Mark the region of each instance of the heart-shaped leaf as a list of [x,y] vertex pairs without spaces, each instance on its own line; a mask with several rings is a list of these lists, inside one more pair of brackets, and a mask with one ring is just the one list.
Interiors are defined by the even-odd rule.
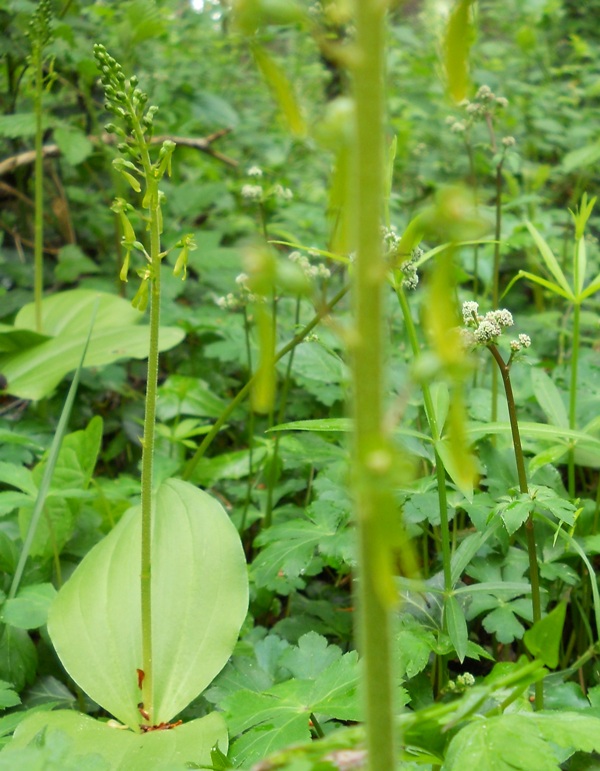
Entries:
[[[238,533],[221,505],[213,498],[189,483],[168,479],[157,491],[153,516],[152,613],[155,723],[168,722],[205,688],[222,668],[231,654],[247,610],[248,590],[246,564]],[[89,552],[60,591],[50,611],[48,629],[60,659],[69,673],[88,695],[122,722],[136,730],[141,721],[137,705],[141,699],[136,670],[142,667],[140,591],[141,511],[137,508],[129,511],[108,536]]]

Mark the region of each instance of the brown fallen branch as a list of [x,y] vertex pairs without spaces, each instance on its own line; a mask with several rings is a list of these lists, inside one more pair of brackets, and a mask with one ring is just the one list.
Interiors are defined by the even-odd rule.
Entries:
[[[160,135],[152,138],[152,144],[160,144],[167,139],[173,141],[178,145],[192,148],[201,151],[234,168],[238,166],[237,161],[212,148],[212,143],[226,134],[230,133],[231,129],[222,129],[206,137],[197,138],[168,135]],[[0,161],[0,178],[19,167],[32,164],[35,159],[35,150],[23,152]],[[117,142],[117,138],[111,134],[104,133],[99,137],[91,135],[87,138],[93,143],[99,143],[112,144]],[[59,146],[55,144],[43,145],[42,150],[44,158],[59,157],[61,153]]]

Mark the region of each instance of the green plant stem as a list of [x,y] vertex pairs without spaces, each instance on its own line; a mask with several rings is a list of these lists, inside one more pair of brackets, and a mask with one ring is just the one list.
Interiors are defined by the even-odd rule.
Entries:
[[[279,454],[280,433],[276,433],[274,443],[267,488],[267,500],[263,527],[266,528],[270,527],[272,523],[273,501],[273,494],[276,478],[276,474],[277,462]],[[284,421],[287,402],[287,398],[291,385],[291,371],[293,363],[295,348],[290,351],[290,352],[283,383],[280,394],[279,407],[277,415],[277,423],[280,424]],[[295,328],[299,322],[301,303],[300,297],[298,297],[296,302],[295,317]]]
[[[504,361],[495,344],[489,343],[488,347],[498,366],[504,386],[509,416],[520,491],[524,495],[529,494],[529,490],[521,441],[517,418],[516,407],[510,376],[510,366]],[[529,563],[532,600],[533,622],[535,623],[541,619],[541,596],[533,515],[530,511],[525,526]],[[535,701],[536,709],[543,709],[543,682],[535,683]]]
[[[422,392],[426,417],[429,425],[433,441],[434,455],[438,492],[438,499],[440,511],[440,526],[444,580],[444,591],[449,594],[452,590],[450,534],[447,510],[447,493],[445,467],[437,449],[437,445],[441,438],[430,389],[428,383],[423,380],[420,384]],[[397,285],[396,292],[402,311],[405,325],[415,362],[420,358],[421,352],[416,331],[405,292],[402,287]]]
[[[254,410],[250,407],[248,421],[248,479],[246,491],[246,497],[240,525],[240,533],[244,532],[251,499],[251,493],[253,485],[253,481],[252,477],[253,471],[254,437]],[[246,305],[243,309],[244,319],[244,330],[248,371],[251,375],[253,367],[251,346],[250,341],[250,326],[248,314]]]
[[[573,333],[571,353],[570,389],[569,398],[569,428],[574,431],[576,427],[577,379],[578,381],[578,364],[580,337],[580,304],[575,302],[573,316]],[[568,454],[568,491],[571,499],[575,498],[575,449],[571,447]]]
[[43,81],[43,64],[42,49],[39,44],[34,46],[32,54],[33,65],[35,70],[34,95],[35,130],[35,152],[34,223],[34,299],[36,331],[40,334],[43,330],[42,319],[43,278],[43,156],[42,103]]
[[147,142],[141,127],[136,120],[135,134],[141,155],[141,160],[147,187],[145,199],[148,203],[150,222],[150,308],[149,345],[141,470],[141,507],[142,511],[141,534],[141,564],[140,577],[141,599],[142,663],[143,678],[142,683],[142,702],[145,713],[144,722],[153,726],[154,704],[154,683],[152,633],[152,543],[153,467],[158,379],[161,282],[160,277],[160,235],[161,221],[158,185],[150,159]]
[[376,458],[390,458],[383,429],[383,287],[386,276],[386,266],[382,255],[380,225],[383,212],[384,170],[384,141],[383,120],[384,104],[385,4],[379,0],[355,0],[356,58],[354,65],[355,124],[354,182],[353,186],[356,253],[354,281],[355,337],[353,341],[354,469],[358,548],[357,613],[357,637],[363,661],[363,686],[369,771],[393,771],[396,767],[394,712],[394,683],[391,646],[391,607],[383,594],[381,560],[386,561],[383,523],[396,520],[397,512],[389,478],[391,469],[377,468]]
[[[497,309],[499,302],[499,284],[500,262],[500,244],[502,220],[502,166],[503,162],[502,160],[497,164],[496,173],[496,190],[495,213],[495,236],[492,287],[492,308]],[[491,423],[497,422],[498,400],[498,376],[497,372],[494,368],[492,371],[492,388]],[[495,149],[495,140],[492,128],[490,128],[492,135],[494,151]]]
[[[240,390],[221,414],[205,437],[184,469],[182,475],[182,480],[189,480],[199,462],[214,439],[235,409],[246,397],[252,389],[258,374],[254,373],[248,381]],[[334,297],[319,310],[306,326],[275,354],[274,363],[276,363],[299,344],[331,311],[337,304],[349,291],[349,286],[345,285]]]

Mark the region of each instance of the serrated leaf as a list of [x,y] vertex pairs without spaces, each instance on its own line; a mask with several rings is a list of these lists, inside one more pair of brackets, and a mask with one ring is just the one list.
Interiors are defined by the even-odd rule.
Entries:
[[507,504],[499,508],[502,520],[509,535],[512,535],[524,524],[533,508],[532,501],[528,498],[525,500],[514,500]]
[[0,709],[5,709],[19,705],[21,701],[20,697],[8,682],[0,680]]
[[22,629],[34,629],[43,626],[47,621],[49,608],[56,595],[56,590],[52,584],[46,583],[22,587],[15,598],[7,600],[1,610],[0,618],[5,624]]
[[288,668],[294,678],[301,679],[317,679],[321,672],[340,658],[342,654],[341,649],[334,645],[328,645],[326,638],[314,632],[310,632],[299,639],[298,645],[287,649],[281,658],[281,663]]
[[551,612],[536,622],[524,635],[524,642],[528,650],[534,657],[539,658],[551,669],[555,669],[558,665],[559,657],[559,651],[566,614],[566,602],[560,602]]
[[[85,429],[66,435],[63,440],[52,475],[52,490],[58,497],[48,496],[45,503],[44,515],[39,521],[30,549],[30,554],[50,557],[55,551],[60,552],[72,534],[78,509],[76,504],[67,500],[71,489],[77,496],[85,490],[88,486],[96,464],[102,438],[103,422],[99,416],[95,416]],[[28,531],[34,506],[22,507],[19,513],[19,523],[23,539]],[[40,486],[48,462],[46,457],[35,468],[32,475],[36,484]]]
[[[298,741],[307,741],[310,737],[309,717],[312,712],[322,719],[360,720],[361,714],[357,691],[359,677],[357,656],[354,651],[341,656],[337,647],[333,656],[328,651],[326,641],[320,642],[317,635],[310,634],[300,638],[297,659],[301,670],[312,673],[313,677],[289,680],[275,685],[267,691],[259,694],[252,691],[242,690],[231,694],[225,701],[231,734],[241,734],[232,747],[233,762],[250,763],[270,752]],[[322,661],[331,661],[324,669],[306,664],[311,650]],[[291,652],[284,653],[286,657],[290,656]]]
[[[167,722],[201,692],[224,666],[232,651],[247,610],[248,592],[245,559],[237,531],[221,506],[215,499],[188,483],[170,479],[161,485],[156,496],[153,534],[152,599],[155,723]],[[93,699],[127,725],[135,728],[140,721],[138,709],[140,698],[136,671],[141,665],[139,558],[140,551],[141,511],[137,508],[129,511],[108,536],[89,552],[60,591],[50,611],[48,629],[58,654],[68,672]]]
[[483,625],[487,632],[495,635],[500,643],[506,644],[510,644],[516,639],[522,639],[525,630],[524,627],[518,619],[510,606],[505,605],[496,608],[486,615],[483,621]]
[[398,676],[403,679],[410,679],[420,672],[427,666],[432,652],[435,648],[436,642],[433,633],[419,623],[406,621],[406,626],[397,633],[394,649],[396,657]]
[[444,766],[447,771],[530,771],[559,771],[559,766],[555,755],[548,743],[542,738],[535,725],[527,721],[524,715],[513,715],[507,714],[496,718],[476,720],[465,727],[450,742]]
[[445,626],[453,646],[461,663],[466,656],[468,639],[468,630],[465,617],[463,610],[455,597],[452,595],[445,599],[444,606],[444,612]]
[[34,113],[16,113],[14,114],[4,115],[0,116],[0,136],[13,139],[20,138],[30,137],[34,135],[36,131],[36,121]]
[[31,683],[35,676],[37,661],[37,651],[28,633],[24,630],[14,627],[6,626],[0,639],[0,678],[12,683],[16,691],[21,691],[27,683]]
[[600,748],[600,718],[576,712],[561,711],[557,712],[523,712],[474,721],[455,736],[450,743],[444,767],[451,771],[479,771],[484,768],[488,771],[559,771],[559,761],[551,746],[557,745],[571,751],[592,752]]
[[261,533],[255,541],[256,545],[266,545],[253,562],[251,569],[257,584],[287,595],[294,588],[302,587],[304,583],[302,576],[307,574],[317,553],[335,562],[346,562],[352,559],[353,540],[346,526],[350,517],[347,504],[328,500],[315,502],[308,508],[304,519],[295,519],[275,525]]

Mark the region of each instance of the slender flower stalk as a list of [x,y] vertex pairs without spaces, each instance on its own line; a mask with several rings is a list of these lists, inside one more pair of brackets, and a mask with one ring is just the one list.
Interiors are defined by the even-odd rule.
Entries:
[[[149,151],[153,120],[157,107],[146,107],[148,97],[138,88],[136,77],[126,81],[120,66],[101,45],[95,45],[94,52],[100,70],[105,91],[107,109],[124,123],[127,131],[112,124],[106,127],[107,131],[115,133],[124,140],[118,147],[124,158],[117,159],[112,163],[137,193],[143,192],[142,207],[146,210],[150,235],[149,253],[137,239],[126,212],[133,207],[118,198],[112,208],[120,217],[126,254],[120,277],[126,282],[131,251],[136,250],[144,255],[146,266],[137,271],[142,282],[131,304],[142,312],[150,305],[149,349],[141,468],[141,567],[140,571],[142,658],[139,677],[142,694],[140,713],[146,725],[154,725],[154,674],[152,640],[152,549],[153,471],[159,355],[160,301],[161,292],[160,273],[161,261],[166,253],[161,251],[162,213],[159,181],[170,169],[170,161],[175,145],[169,139],[163,143],[157,162],[152,162]],[[176,245],[182,248],[175,265],[174,274],[185,278],[188,251],[195,247],[191,236],[186,236]]]
[[[496,341],[504,329],[513,324],[512,316],[508,310],[491,311],[483,317],[478,314],[478,303],[466,301],[463,305],[463,319],[467,325],[466,336],[472,343],[486,345],[497,365],[503,383],[508,411],[520,492],[524,495],[529,495],[529,488],[517,417],[516,406],[510,376],[510,368],[516,354],[531,344],[529,337],[524,334],[519,335],[518,339],[511,341],[511,352],[508,362],[504,360],[496,345]],[[531,510],[524,525],[528,551],[532,605],[533,623],[541,620],[541,595],[533,514]],[[543,682],[535,683],[535,701],[536,709],[543,709]]]

